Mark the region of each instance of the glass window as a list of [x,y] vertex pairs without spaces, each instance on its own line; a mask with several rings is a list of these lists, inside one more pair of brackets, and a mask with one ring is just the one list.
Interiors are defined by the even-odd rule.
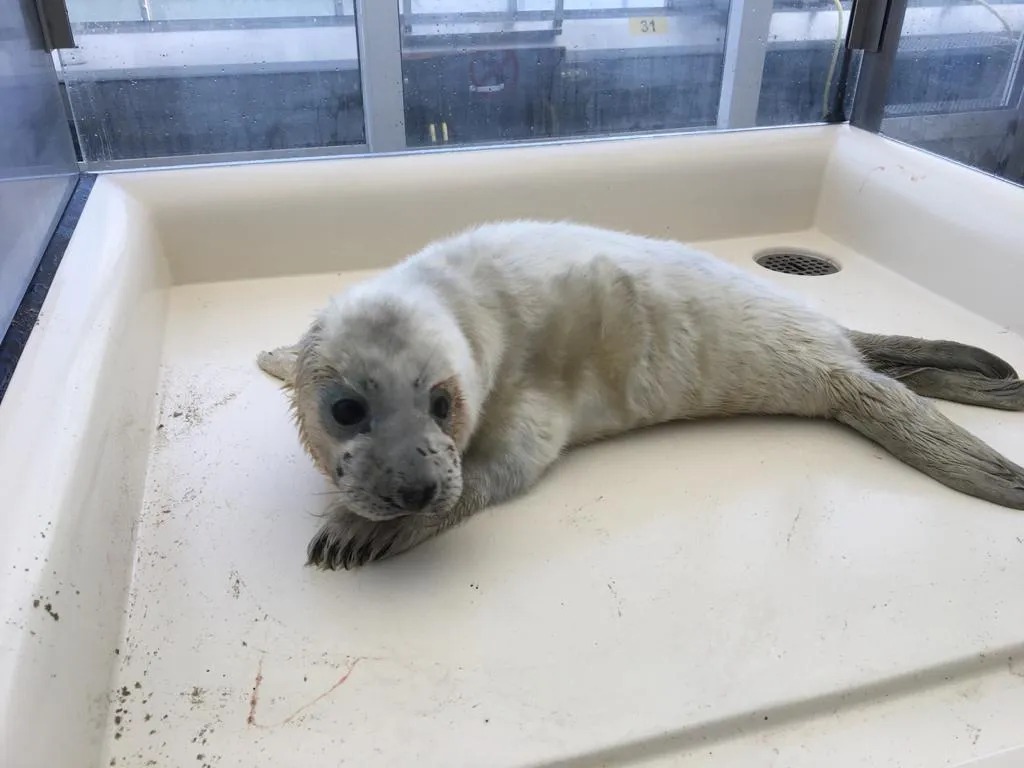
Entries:
[[840,69],[851,0],[622,0],[476,0],[431,0],[429,15],[418,10],[428,4],[399,0],[402,20],[402,64],[407,142],[413,147],[665,131],[719,129],[807,123],[842,118],[833,108],[838,78],[855,72],[856,66]]
[[59,53],[59,67],[75,122],[81,154],[87,165],[121,160],[344,147],[365,142],[358,54],[352,0],[130,0],[67,0],[78,48]]
[[[808,123],[824,120],[834,111],[838,120],[846,113],[834,103],[841,76],[846,33],[853,0],[774,0],[763,73],[762,92],[758,113],[758,124],[764,126]],[[855,74],[858,57],[849,71]]]
[[[43,46],[43,38],[33,2],[6,0],[0,4],[0,143],[0,341],[4,338],[34,274],[77,176],[74,151],[68,130],[68,123],[55,75]],[[24,338],[30,332],[32,321],[29,317],[27,324],[12,329]],[[3,376],[9,373],[11,360],[0,360]]]
[[163,0],[68,0],[79,48],[59,53],[59,63],[86,164],[98,167],[117,162],[258,152],[380,151],[685,130],[731,129],[843,119],[833,107],[839,81],[854,70],[841,55],[851,0],[358,0]]
[[1020,183],[1024,181],[1024,137],[1022,104],[1024,36],[1024,3],[1014,0],[941,0],[929,2],[914,0],[907,9],[888,91],[882,126],[885,134]]
[[[725,18],[722,11],[709,4],[689,4],[686,10],[650,0],[641,3],[604,0],[554,2],[550,0],[475,0],[399,0],[402,20],[402,65],[407,143],[412,146],[498,142],[715,127],[722,80]],[[428,6],[432,12],[428,17],[418,9]]]

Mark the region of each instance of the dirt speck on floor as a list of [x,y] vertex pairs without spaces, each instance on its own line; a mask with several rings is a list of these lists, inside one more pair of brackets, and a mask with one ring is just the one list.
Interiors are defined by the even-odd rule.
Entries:
[[193,706],[200,706],[204,704],[205,689],[197,686],[194,686],[188,694],[190,702]]
[[[48,615],[55,621],[59,621],[59,613],[54,608],[52,603],[43,597],[33,599],[32,607],[38,609],[41,605]],[[59,590],[55,593],[59,595]]]
[[213,727],[209,724],[205,724],[200,729],[198,733],[193,737],[191,741],[198,744],[205,745],[207,744],[207,735],[214,731]]
[[210,391],[211,382],[204,380],[196,380],[185,383],[181,391],[174,397],[170,418],[184,422],[187,428],[198,427],[215,411],[233,401],[238,397],[238,392],[229,392],[225,394],[218,395]]

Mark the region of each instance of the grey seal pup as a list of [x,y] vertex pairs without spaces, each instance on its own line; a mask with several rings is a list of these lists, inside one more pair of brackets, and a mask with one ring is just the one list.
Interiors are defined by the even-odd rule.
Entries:
[[733,265],[682,244],[564,222],[515,221],[486,224],[430,244],[406,260],[333,298],[296,344],[259,354],[258,366],[286,383],[302,442],[319,468],[338,488],[325,523],[308,546],[308,563],[325,568],[352,568],[406,551],[479,511],[530,490],[568,447],[661,422],[743,414],[782,414],[839,420],[884,447],[895,457],[953,489],[1009,508],[1024,509],[1024,470],[945,417],[925,397],[1010,410],[1024,410],[1024,386],[1008,363],[981,349],[953,342],[862,333],[843,327],[780,288]]

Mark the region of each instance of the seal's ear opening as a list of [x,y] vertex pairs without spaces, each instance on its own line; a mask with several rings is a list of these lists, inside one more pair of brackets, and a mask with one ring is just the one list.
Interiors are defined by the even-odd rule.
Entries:
[[315,415],[318,411],[318,401],[321,382],[330,377],[330,369],[323,364],[318,348],[323,336],[323,322],[318,317],[293,347],[295,351],[291,380],[287,384],[291,396],[290,403],[293,418],[297,427],[301,444],[313,461],[315,466],[332,482],[336,480],[332,469],[324,464],[314,447],[313,434],[322,430]]
[[449,395],[451,403],[448,424],[448,434],[461,450],[465,447],[464,443],[468,438],[469,416],[461,384],[458,375],[454,375],[437,384],[436,387],[444,389]]
[[312,369],[316,369],[315,360],[318,354],[317,349],[323,338],[323,331],[324,327],[322,319],[318,317],[310,326],[294,346],[295,354],[292,382],[292,387],[300,387],[303,383],[300,379]]

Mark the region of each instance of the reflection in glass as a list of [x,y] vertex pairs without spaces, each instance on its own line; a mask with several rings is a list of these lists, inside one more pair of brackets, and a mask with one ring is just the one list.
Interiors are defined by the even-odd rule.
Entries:
[[912,2],[907,10],[888,94],[882,133],[1019,183],[1024,183],[1024,131],[1021,127],[1024,69],[1021,65],[1024,47],[1024,3],[1007,0],[942,0],[930,3]]
[[519,0],[399,0],[402,23],[402,54],[407,142],[411,146],[494,142],[715,127],[722,81],[726,9],[707,3],[629,2],[602,0]]
[[50,57],[44,52],[33,0],[6,0],[0,3],[0,113],[0,338],[4,335],[32,277],[77,175],[77,167],[68,124]]
[[83,156],[87,162],[333,147],[363,143],[364,135],[358,56],[351,0],[136,0],[67,0],[78,48],[60,52],[60,64]]

